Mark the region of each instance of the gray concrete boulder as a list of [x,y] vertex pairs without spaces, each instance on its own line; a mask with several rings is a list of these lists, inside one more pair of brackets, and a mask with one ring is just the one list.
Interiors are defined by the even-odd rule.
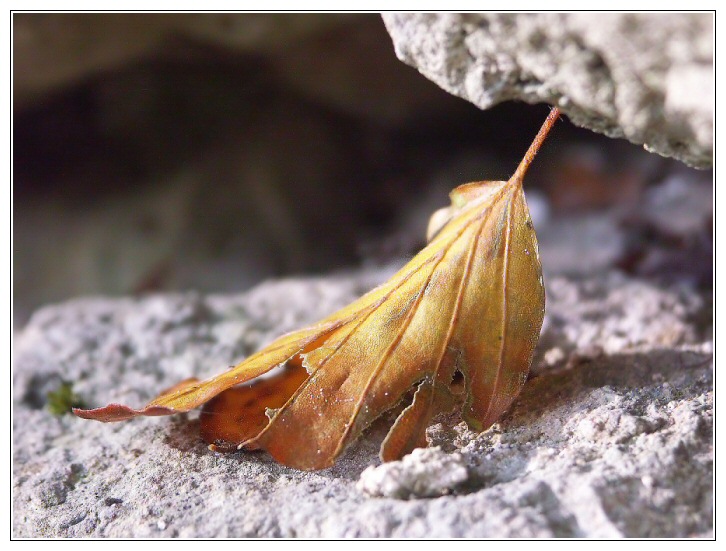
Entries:
[[613,137],[623,137],[661,155],[676,158],[692,166],[703,168],[712,166],[713,146],[714,73],[713,68],[713,16],[709,14],[404,14],[387,13],[383,17],[399,58],[417,69],[444,89],[485,109],[505,100],[555,104],[576,124]]
[[416,452],[398,462],[381,465],[376,455],[391,418],[374,425],[332,468],[318,472],[301,472],[280,466],[264,453],[214,454],[200,440],[196,412],[168,418],[143,418],[124,423],[102,424],[47,412],[47,393],[66,381],[89,406],[115,401],[138,406],[181,378],[215,374],[281,333],[320,318],[391,274],[379,269],[326,278],[269,282],[241,295],[155,295],[139,299],[85,298],[38,310],[15,340],[13,423],[13,536],[20,537],[687,537],[712,535],[713,419],[712,347],[708,328],[698,324],[707,306],[699,295],[683,286],[659,286],[610,272],[585,279],[553,277],[548,280],[548,313],[533,374],[513,408],[501,421],[480,435],[472,433],[454,417],[440,419],[427,431],[432,448]]

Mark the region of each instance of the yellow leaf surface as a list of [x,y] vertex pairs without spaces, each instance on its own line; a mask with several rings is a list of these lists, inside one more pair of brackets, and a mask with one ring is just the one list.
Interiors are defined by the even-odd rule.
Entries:
[[[73,410],[79,417],[116,422],[140,415],[165,415],[187,411],[205,404],[200,420],[202,435],[215,451],[264,448],[280,463],[304,470],[327,468],[353,440],[378,417],[412,395],[382,444],[381,458],[388,462],[426,444],[425,431],[434,416],[458,408],[471,429],[481,431],[492,425],[511,404],[525,382],[542,325],[545,298],[536,238],[522,188],[523,176],[559,112],[554,108],[511,180],[478,182],[461,185],[451,193],[452,205],[434,214],[429,227],[429,244],[386,283],[313,326],[285,335],[228,371],[204,381],[189,379],[166,391],[141,410],[115,404],[92,410]],[[273,377],[249,382],[278,367]]]

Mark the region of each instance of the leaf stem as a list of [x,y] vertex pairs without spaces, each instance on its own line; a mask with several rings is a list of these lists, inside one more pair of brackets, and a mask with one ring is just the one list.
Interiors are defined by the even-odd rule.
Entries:
[[557,107],[553,107],[538,133],[526,153],[519,165],[515,173],[510,180],[516,182],[521,183],[526,172],[549,132],[560,115],[560,111]]

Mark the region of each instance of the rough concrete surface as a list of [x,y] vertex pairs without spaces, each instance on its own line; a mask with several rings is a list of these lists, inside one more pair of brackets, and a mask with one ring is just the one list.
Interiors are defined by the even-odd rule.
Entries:
[[703,327],[704,300],[688,287],[660,286],[610,272],[586,278],[548,278],[548,313],[532,377],[509,413],[488,431],[474,435],[454,418],[441,418],[427,431],[432,447],[391,464],[379,465],[377,448],[391,418],[376,423],[332,468],[318,472],[300,472],[278,465],[264,453],[214,454],[199,439],[197,413],[111,424],[86,421],[67,415],[55,417],[46,410],[46,395],[65,379],[89,406],[115,402],[140,405],[183,377],[213,375],[283,332],[320,318],[390,275],[390,270],[371,270],[338,277],[268,282],[242,295],[156,295],[138,299],[85,298],[40,309],[15,339],[14,363],[12,527],[14,537],[710,537],[713,533],[712,348],[708,326]]
[[661,155],[676,158],[690,165],[703,168],[712,166],[714,90],[712,14],[617,14],[611,13],[535,14],[406,14],[386,13],[383,17],[400,59],[413,66],[444,89],[485,109],[501,101],[512,100],[558,105],[574,123],[613,137],[623,137]]

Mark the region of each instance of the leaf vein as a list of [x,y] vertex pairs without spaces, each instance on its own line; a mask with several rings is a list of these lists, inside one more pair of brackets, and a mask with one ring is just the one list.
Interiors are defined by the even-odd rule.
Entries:
[[502,271],[502,300],[501,329],[501,338],[499,341],[499,352],[495,378],[492,386],[492,390],[486,412],[483,418],[483,423],[489,417],[495,398],[496,390],[499,383],[504,357],[507,335],[507,319],[509,280],[509,268],[510,246],[511,234],[512,203],[510,202],[508,206],[506,222],[507,223],[505,235],[504,256],[504,263]]

